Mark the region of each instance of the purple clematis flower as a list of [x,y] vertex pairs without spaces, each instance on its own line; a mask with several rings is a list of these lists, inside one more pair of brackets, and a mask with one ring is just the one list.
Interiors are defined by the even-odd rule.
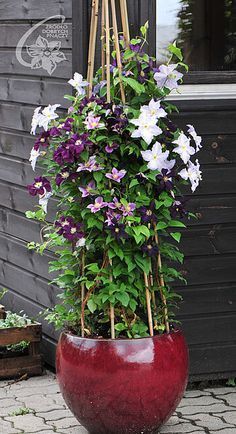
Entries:
[[171,191],[173,188],[173,178],[175,177],[175,173],[172,169],[172,171],[168,171],[168,169],[162,169],[161,174],[157,175],[156,179],[157,178],[159,180],[158,191],[164,191],[162,190]]
[[148,65],[147,67],[143,69],[142,66],[143,65],[139,62],[137,63],[138,75],[138,80],[141,84],[145,83],[145,81],[149,78],[148,74],[150,73],[150,68]]
[[113,226],[120,220],[122,216],[121,215],[110,210],[109,209],[106,213],[107,220],[106,218],[105,222],[105,224],[106,222],[108,227]]
[[74,119],[72,118],[67,118],[65,122],[60,126],[61,129],[67,132],[71,132],[72,128],[72,124],[74,121]]
[[52,127],[49,131],[50,135],[50,137],[59,137],[61,135],[61,131],[60,129],[56,127]]
[[119,144],[117,143],[108,143],[105,148],[105,151],[108,153],[113,153],[114,151],[115,150],[119,148]]
[[58,230],[58,234],[61,235],[68,240],[74,242],[79,240],[80,239],[84,238],[84,233],[82,230],[82,224],[80,223],[76,223],[72,217],[68,217],[62,216],[59,220],[55,222],[55,225]]
[[93,156],[89,158],[89,160],[85,163],[81,163],[78,165],[77,172],[86,171],[92,172],[101,170],[104,168],[98,164],[96,160],[96,156]]
[[147,207],[143,206],[138,209],[139,214],[140,212],[141,218],[141,222],[144,223],[148,223],[155,222],[157,221],[157,217],[154,212],[155,210],[154,206],[154,202],[152,202],[149,207]]
[[35,178],[34,183],[30,185],[27,186],[28,192],[33,196],[39,195],[43,195],[47,192],[51,192],[51,186],[50,182],[47,178],[43,177],[40,176],[40,177]]
[[87,208],[91,210],[92,213],[96,213],[102,209],[102,208],[107,207],[108,203],[103,201],[103,197],[99,196],[101,197],[99,197],[95,199],[95,203],[93,204],[88,205]]
[[148,255],[148,256],[153,257],[157,255],[159,251],[158,245],[151,242],[149,242],[145,243],[142,247],[142,251]]
[[54,153],[53,158],[56,163],[62,166],[66,163],[76,163],[81,153],[83,152],[84,148],[86,142],[83,137],[76,134],[74,134],[71,138],[61,144]]
[[127,116],[125,115],[124,110],[122,106],[118,106],[114,105],[113,104],[111,112],[108,117],[107,120],[107,128],[121,135],[123,131],[126,126],[127,126],[128,122]]
[[132,216],[133,214],[133,212],[136,208],[136,204],[134,203],[129,203],[126,205],[122,205],[121,211],[123,212],[123,216]]
[[113,168],[111,173],[108,173],[105,175],[107,178],[119,183],[120,183],[121,179],[125,176],[127,172],[125,170],[121,170],[119,171],[115,168]]
[[78,174],[76,173],[71,173],[69,168],[66,168],[61,171],[61,172],[56,175],[56,185],[59,187],[63,182],[68,181],[74,182],[78,177]]
[[112,234],[117,241],[119,241],[121,239],[127,239],[128,237],[128,235],[125,230],[126,226],[124,224],[120,224],[116,221],[114,221],[114,224],[107,229],[110,229]]
[[50,145],[49,144],[50,132],[48,131],[43,131],[35,142],[34,148],[35,150],[39,150],[40,146],[46,147]]
[[170,211],[172,218],[183,218],[187,216],[188,216],[188,212],[185,208],[185,204],[186,200],[185,201],[175,200],[170,209]]
[[82,193],[82,198],[85,198],[89,196],[89,195],[93,195],[92,191],[96,189],[96,185],[94,181],[90,181],[92,182],[89,182],[87,186],[84,187],[80,186],[79,189]]

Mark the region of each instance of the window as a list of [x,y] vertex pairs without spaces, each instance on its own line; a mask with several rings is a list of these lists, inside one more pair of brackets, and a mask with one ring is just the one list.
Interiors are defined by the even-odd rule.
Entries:
[[186,62],[190,67],[191,72],[188,79],[189,83],[236,83],[236,0],[157,0],[157,56],[161,63],[166,60],[167,53],[165,49],[166,46],[176,40],[178,45],[182,48]]

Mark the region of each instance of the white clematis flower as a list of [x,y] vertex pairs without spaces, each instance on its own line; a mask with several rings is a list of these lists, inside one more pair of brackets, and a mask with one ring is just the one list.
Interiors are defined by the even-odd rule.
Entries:
[[40,112],[41,108],[41,107],[42,106],[38,107],[34,110],[34,113],[32,119],[31,127],[31,131],[30,133],[34,135],[36,134],[36,130],[39,124],[40,119],[42,115]]
[[34,171],[35,171],[35,167],[37,162],[37,160],[40,155],[40,151],[33,148],[32,148],[29,160],[30,164],[31,162],[31,166],[33,170]]
[[202,173],[200,169],[200,165],[198,161],[197,159],[195,164],[190,161],[189,160],[187,168],[184,169],[179,172],[179,175],[185,180],[190,180],[192,193],[193,192],[194,192],[202,179]]
[[176,64],[172,64],[168,65],[162,65],[159,67],[159,71],[154,74],[154,79],[156,80],[158,88],[168,88],[170,91],[178,88],[178,81],[183,78],[183,74],[177,71],[176,69],[178,65]]
[[185,164],[190,160],[191,155],[194,155],[196,151],[195,150],[190,144],[190,139],[182,132],[177,140],[176,139],[173,143],[178,145],[177,147],[172,150],[177,153],[178,153]]
[[76,244],[76,247],[84,247],[86,243],[86,239],[84,238],[82,238],[78,240]]
[[44,128],[45,131],[49,130],[48,129],[49,123],[53,120],[57,119],[59,117],[55,112],[55,111],[59,106],[60,108],[60,104],[55,104],[53,105],[49,105],[43,109],[42,114],[39,120],[39,126]]
[[83,80],[83,76],[80,74],[76,72],[75,71],[73,79],[71,79],[67,82],[78,91],[78,95],[85,95],[86,92],[85,91],[84,87],[88,86],[89,83],[88,82]]
[[202,137],[197,135],[195,128],[190,124],[186,125],[189,127],[188,132],[191,135],[195,142],[196,146],[196,152],[198,152],[202,147],[201,143],[202,141]]
[[141,152],[143,159],[148,162],[148,168],[151,170],[157,170],[162,171],[162,169],[166,169],[170,170],[174,167],[175,163],[175,160],[170,160],[172,161],[167,160],[167,159],[169,155],[169,151],[162,152],[162,145],[158,142],[157,142],[153,145],[152,150],[142,151]]
[[155,118],[156,120],[163,117],[166,117],[167,115],[166,111],[162,108],[161,109],[161,105],[160,101],[154,101],[154,99],[152,99],[149,104],[150,105],[145,105],[141,107],[141,111],[142,113],[146,113],[148,117],[149,116]]
[[42,206],[43,211],[46,213],[47,213],[47,209],[48,203],[49,200],[52,195],[52,192],[48,192],[46,190],[44,195],[39,195],[39,205]]
[[138,119],[131,120],[130,122],[139,128],[133,132],[131,137],[136,138],[142,137],[144,141],[148,144],[150,144],[155,136],[159,136],[162,132],[161,128],[160,128],[156,125],[157,121],[157,119],[149,115],[145,112],[142,112],[144,113],[141,113]]

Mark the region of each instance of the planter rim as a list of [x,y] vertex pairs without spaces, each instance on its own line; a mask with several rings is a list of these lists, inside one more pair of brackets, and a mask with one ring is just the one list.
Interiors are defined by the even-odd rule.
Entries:
[[79,341],[83,341],[104,342],[126,342],[143,341],[141,340],[145,341],[149,339],[156,340],[161,340],[165,337],[171,337],[175,335],[179,335],[184,336],[184,334],[182,330],[178,328],[178,329],[171,330],[169,333],[165,333],[158,335],[144,337],[136,338],[117,338],[113,339],[109,338],[105,339],[105,338],[82,337],[72,333],[73,332],[68,332],[63,330],[61,333],[61,336],[71,337]]

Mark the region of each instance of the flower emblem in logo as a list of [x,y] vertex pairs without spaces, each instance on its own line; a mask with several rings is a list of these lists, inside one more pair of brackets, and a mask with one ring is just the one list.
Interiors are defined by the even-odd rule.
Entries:
[[51,76],[59,63],[66,59],[65,54],[60,50],[61,46],[61,41],[49,41],[41,36],[38,36],[36,43],[26,47],[28,55],[32,57],[31,64],[31,69],[37,69],[42,68],[47,71]]

